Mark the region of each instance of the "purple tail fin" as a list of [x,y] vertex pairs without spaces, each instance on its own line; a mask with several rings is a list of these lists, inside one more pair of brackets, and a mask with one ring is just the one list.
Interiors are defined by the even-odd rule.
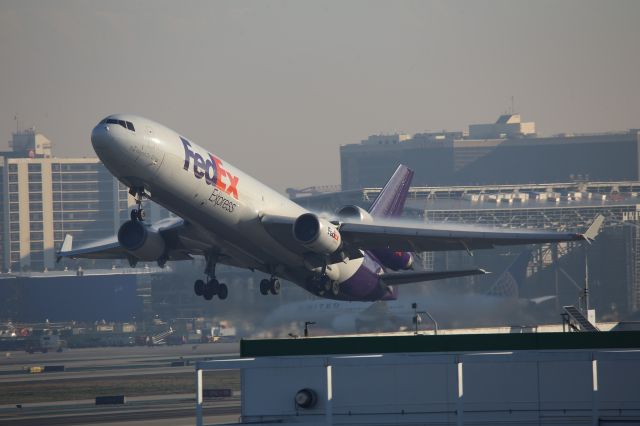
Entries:
[[402,214],[410,185],[414,174],[413,170],[401,164],[398,167],[390,179],[376,198],[368,212],[374,217],[398,217]]

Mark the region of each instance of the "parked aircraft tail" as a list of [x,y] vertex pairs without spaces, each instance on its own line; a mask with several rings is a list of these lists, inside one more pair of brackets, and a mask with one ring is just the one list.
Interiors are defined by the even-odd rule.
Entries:
[[531,257],[531,250],[523,250],[510,265],[498,278],[486,293],[487,295],[518,298],[519,296],[519,289],[526,278],[526,273],[528,264]]

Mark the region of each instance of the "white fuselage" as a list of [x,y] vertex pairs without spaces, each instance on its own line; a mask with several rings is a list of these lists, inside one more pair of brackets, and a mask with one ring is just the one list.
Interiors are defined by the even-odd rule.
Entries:
[[[128,187],[144,187],[151,199],[202,230],[202,238],[214,247],[218,247],[233,259],[231,263],[281,276],[301,284],[309,273],[304,266],[303,256],[288,249],[267,232],[259,221],[264,214],[279,216],[297,217],[308,211],[242,171],[163,125],[137,116],[117,115],[111,117],[132,122],[135,126],[135,132],[123,126],[101,122],[92,132],[92,143],[97,154],[112,174]],[[340,282],[349,279],[362,262],[361,258],[336,265],[340,270]]]

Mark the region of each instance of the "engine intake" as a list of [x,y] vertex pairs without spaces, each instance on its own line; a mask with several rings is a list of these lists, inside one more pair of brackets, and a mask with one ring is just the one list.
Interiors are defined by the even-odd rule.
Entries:
[[132,221],[131,220],[122,224],[117,235],[119,243],[129,252],[134,256],[140,260],[147,261],[154,261],[159,259],[165,252],[165,242],[158,230],[148,225],[143,224],[139,221]]
[[327,255],[333,254],[341,248],[342,241],[338,228],[328,221],[320,218],[312,213],[305,213],[297,218],[293,226],[293,236],[303,246],[316,253]]

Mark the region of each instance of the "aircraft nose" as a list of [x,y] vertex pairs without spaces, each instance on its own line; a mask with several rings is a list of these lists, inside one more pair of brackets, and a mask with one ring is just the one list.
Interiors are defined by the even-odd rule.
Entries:
[[93,128],[91,135],[91,139],[92,145],[99,157],[101,157],[101,152],[104,152],[109,145],[111,141],[111,136],[109,133],[108,124],[101,122]]
[[91,135],[91,140],[93,148],[100,160],[107,166],[127,162],[129,159],[127,148],[128,144],[125,137],[119,131],[118,124],[111,124],[103,120],[93,128]]

